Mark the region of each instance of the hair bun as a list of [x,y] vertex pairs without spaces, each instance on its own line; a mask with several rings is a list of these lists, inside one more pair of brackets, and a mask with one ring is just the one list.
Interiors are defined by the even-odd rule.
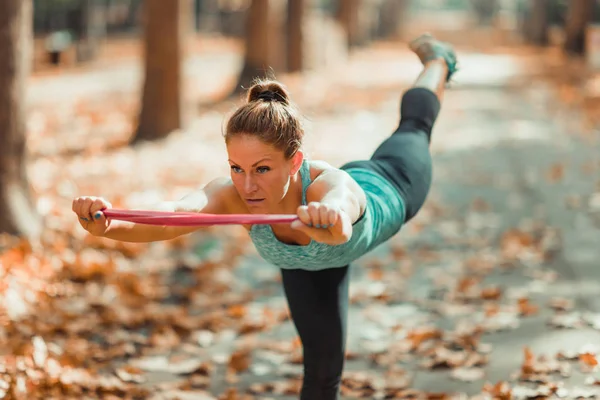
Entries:
[[270,102],[279,102],[289,106],[289,96],[283,85],[276,81],[272,80],[257,80],[249,90],[248,95],[247,102],[263,101]]

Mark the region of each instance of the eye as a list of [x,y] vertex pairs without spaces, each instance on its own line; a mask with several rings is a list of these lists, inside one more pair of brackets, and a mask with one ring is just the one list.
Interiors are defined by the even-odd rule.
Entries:
[[271,170],[269,167],[263,166],[262,167],[258,167],[256,170],[259,174],[263,174]]
[[236,166],[232,166],[230,167],[231,169],[234,173],[238,173],[242,172],[242,169],[240,167]]

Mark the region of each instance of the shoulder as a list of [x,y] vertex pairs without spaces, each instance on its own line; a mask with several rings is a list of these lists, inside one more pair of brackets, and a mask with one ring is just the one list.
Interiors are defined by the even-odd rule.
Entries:
[[349,173],[344,170],[332,166],[328,163],[324,161],[311,161],[309,162],[310,168],[311,183],[307,189],[307,201],[318,201],[327,193],[333,190],[340,191],[346,191],[361,198],[365,196],[363,190]]
[[221,177],[212,180],[199,189],[192,192],[187,195],[178,202],[178,211],[188,211],[210,213],[222,214],[238,212],[241,203],[243,204],[230,178]]
[[235,188],[231,179],[227,177],[219,177],[207,183],[202,189],[205,193],[210,194],[216,197],[225,198],[231,196],[235,192]]
[[240,213],[246,211],[245,203],[243,202],[230,177],[221,177],[215,179],[207,184],[204,189],[211,200],[212,201],[224,203],[227,207],[229,213]]
[[345,174],[345,171],[341,170],[338,168],[334,167],[326,161],[318,160],[308,160],[307,162],[309,166],[311,182],[315,181],[317,178],[321,178],[328,174],[336,174],[338,175]]
[[345,171],[335,167],[325,161],[317,160],[310,160],[309,162],[311,183],[308,190],[312,187],[315,188],[324,184],[327,186],[336,185],[352,185],[356,184],[353,178]]

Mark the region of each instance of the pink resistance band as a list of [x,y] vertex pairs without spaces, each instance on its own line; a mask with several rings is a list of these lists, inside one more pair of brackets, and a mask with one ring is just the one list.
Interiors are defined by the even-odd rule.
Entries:
[[144,224],[153,225],[184,226],[225,225],[256,224],[265,224],[290,223],[298,219],[297,215],[291,214],[211,214],[184,212],[150,211],[140,210],[111,209],[101,210],[107,218]]

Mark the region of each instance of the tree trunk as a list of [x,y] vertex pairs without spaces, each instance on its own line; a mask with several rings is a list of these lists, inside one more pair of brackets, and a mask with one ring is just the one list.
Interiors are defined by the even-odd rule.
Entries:
[[145,0],[144,5],[144,34],[145,74],[139,123],[136,134],[132,139],[132,143],[154,140],[166,137],[169,133],[182,127],[183,119],[182,68],[183,62],[185,39],[189,27],[188,20],[191,15],[187,6],[190,0]]
[[0,232],[7,233],[34,239],[41,233],[42,221],[36,210],[26,173],[26,159],[25,86],[31,68],[32,46],[32,30],[33,8],[31,0],[1,0],[0,6],[0,199]]
[[382,38],[397,38],[402,36],[401,32],[400,32],[406,20],[410,4],[410,0],[383,0],[379,10],[380,20],[377,35]]
[[360,7],[360,0],[338,0],[337,7],[336,18],[343,27],[346,33],[348,46],[350,48],[358,46],[362,43],[359,15]]
[[548,10],[548,0],[533,0],[530,6],[526,29],[526,37],[528,41],[533,44],[543,46],[549,44],[549,35],[548,28],[549,30]]
[[77,38],[77,42],[76,53],[78,62],[85,62],[93,60],[97,55],[100,45],[101,40],[105,37],[106,27],[106,15],[105,10],[92,0],[81,0],[78,12],[78,16],[79,22],[76,30]]
[[471,5],[476,16],[477,22],[480,26],[490,26],[492,23],[497,12],[499,8],[499,0],[471,0]]
[[305,0],[288,0],[287,33],[287,70],[290,72],[295,72],[303,70],[304,50],[303,29],[304,17],[306,9],[306,5]]
[[578,54],[583,54],[585,49],[585,36],[586,28],[592,17],[595,0],[570,0],[567,15],[565,31],[566,36],[565,39],[564,47],[567,52]]
[[244,65],[234,92],[237,93],[249,87],[253,79],[267,75],[269,71],[274,72],[281,72],[286,70],[286,58],[281,56],[285,52],[283,47],[285,43],[283,25],[285,21],[283,14],[286,2],[279,0],[252,0],[246,15],[245,30],[245,48]]

